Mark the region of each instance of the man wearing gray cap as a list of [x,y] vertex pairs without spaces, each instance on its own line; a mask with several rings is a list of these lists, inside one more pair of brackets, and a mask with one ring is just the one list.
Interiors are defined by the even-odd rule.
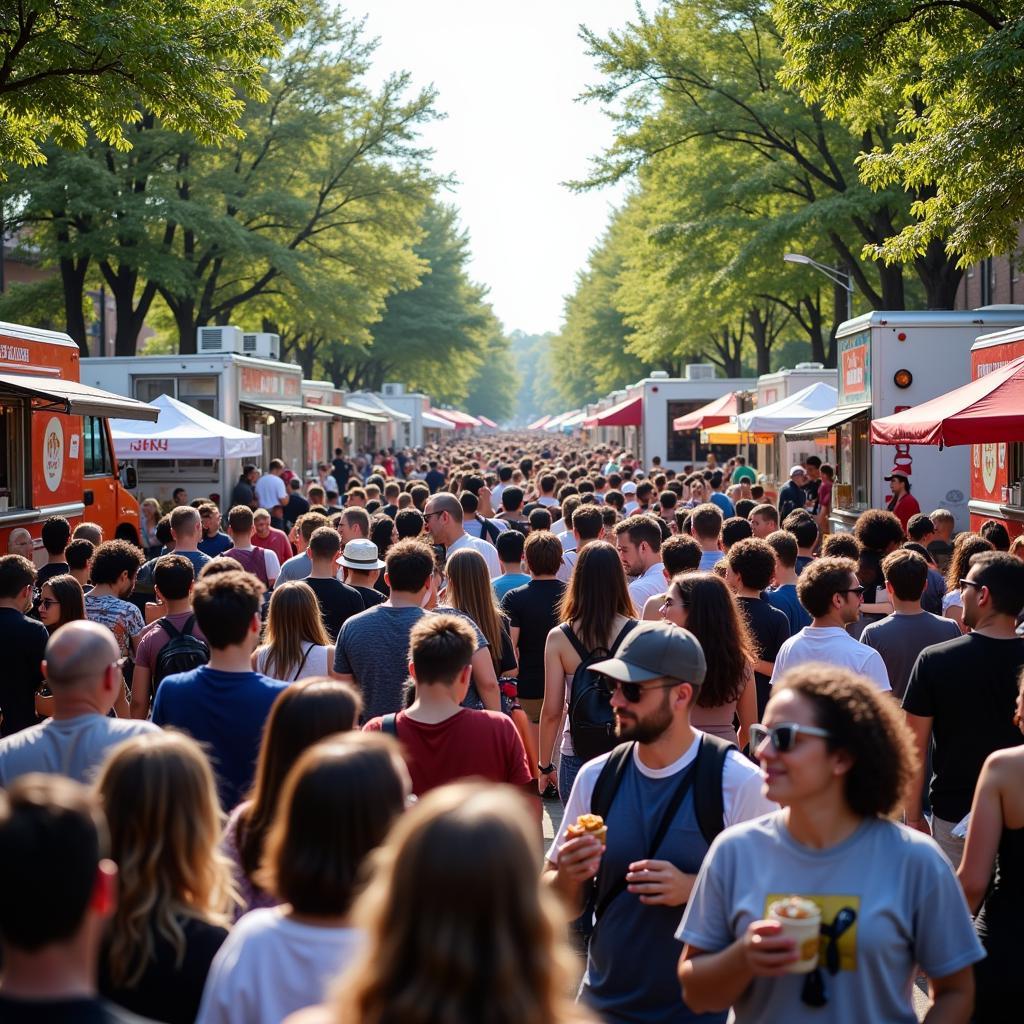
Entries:
[[[580,997],[607,1022],[644,1022],[725,1021],[725,1015],[695,1015],[681,1002],[675,969],[680,949],[672,937],[711,841],[722,828],[774,811],[777,807],[763,797],[760,772],[734,747],[691,727],[689,714],[707,670],[704,653],[692,633],[668,622],[642,622],[626,637],[616,656],[591,667],[606,680],[620,744],[611,753],[587,762],[580,770],[565,809],[562,826],[547,854],[547,877],[565,897],[574,916],[590,896],[594,925]],[[567,829],[584,813],[601,814],[608,831],[602,840],[588,833],[569,839]]]

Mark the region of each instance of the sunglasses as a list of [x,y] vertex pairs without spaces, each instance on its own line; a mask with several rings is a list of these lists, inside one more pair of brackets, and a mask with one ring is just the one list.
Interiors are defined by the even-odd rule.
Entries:
[[804,735],[827,739],[831,739],[831,733],[821,728],[792,723],[783,723],[773,727],[767,727],[761,724],[754,724],[749,727],[750,753],[755,753],[769,738],[773,747],[778,753],[787,753],[793,749],[800,735]]
[[669,689],[680,685],[680,681],[674,681],[653,685],[647,685],[635,682],[622,682],[606,676],[600,676],[600,685],[605,693],[610,696],[619,688],[627,702],[635,704],[641,701],[645,692],[663,689]]
[[60,605],[59,600],[54,598],[42,598],[38,604],[39,608],[48,609],[51,607]]
[[974,588],[980,590],[986,585],[967,579],[958,579],[958,589],[962,590],[966,587]]
[[845,588],[837,591],[837,593],[846,594],[852,593],[862,597],[865,591],[865,586],[857,586],[850,588]]

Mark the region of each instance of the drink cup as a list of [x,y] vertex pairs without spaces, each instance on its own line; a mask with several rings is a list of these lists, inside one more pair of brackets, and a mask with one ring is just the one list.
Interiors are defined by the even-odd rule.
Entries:
[[783,935],[796,941],[799,960],[787,967],[790,973],[808,973],[814,970],[818,965],[821,912],[813,901],[797,896],[792,896],[774,902],[769,906],[768,919],[779,922]]

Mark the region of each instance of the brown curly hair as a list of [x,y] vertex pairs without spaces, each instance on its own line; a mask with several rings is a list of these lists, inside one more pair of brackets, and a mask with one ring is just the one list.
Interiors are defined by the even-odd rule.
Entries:
[[806,664],[788,671],[773,687],[775,694],[783,688],[791,689],[814,707],[815,724],[832,735],[827,744],[830,751],[841,749],[851,756],[854,763],[845,777],[845,798],[853,813],[866,817],[892,817],[902,807],[907,790],[914,780],[919,760],[914,738],[894,701],[864,677],[847,669],[819,664]]

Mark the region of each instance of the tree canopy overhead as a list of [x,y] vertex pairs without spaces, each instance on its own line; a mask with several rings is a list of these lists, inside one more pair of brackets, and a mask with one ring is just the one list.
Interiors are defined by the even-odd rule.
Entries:
[[10,0],[0,5],[0,171],[8,164],[28,165],[46,160],[42,144],[51,139],[64,148],[84,145],[90,131],[119,149],[131,145],[126,127],[141,121],[143,107],[168,125],[210,143],[238,133],[237,123],[246,95],[261,96],[264,58],[279,51],[281,35],[301,20],[302,0],[187,0],[172,3],[143,0]]

